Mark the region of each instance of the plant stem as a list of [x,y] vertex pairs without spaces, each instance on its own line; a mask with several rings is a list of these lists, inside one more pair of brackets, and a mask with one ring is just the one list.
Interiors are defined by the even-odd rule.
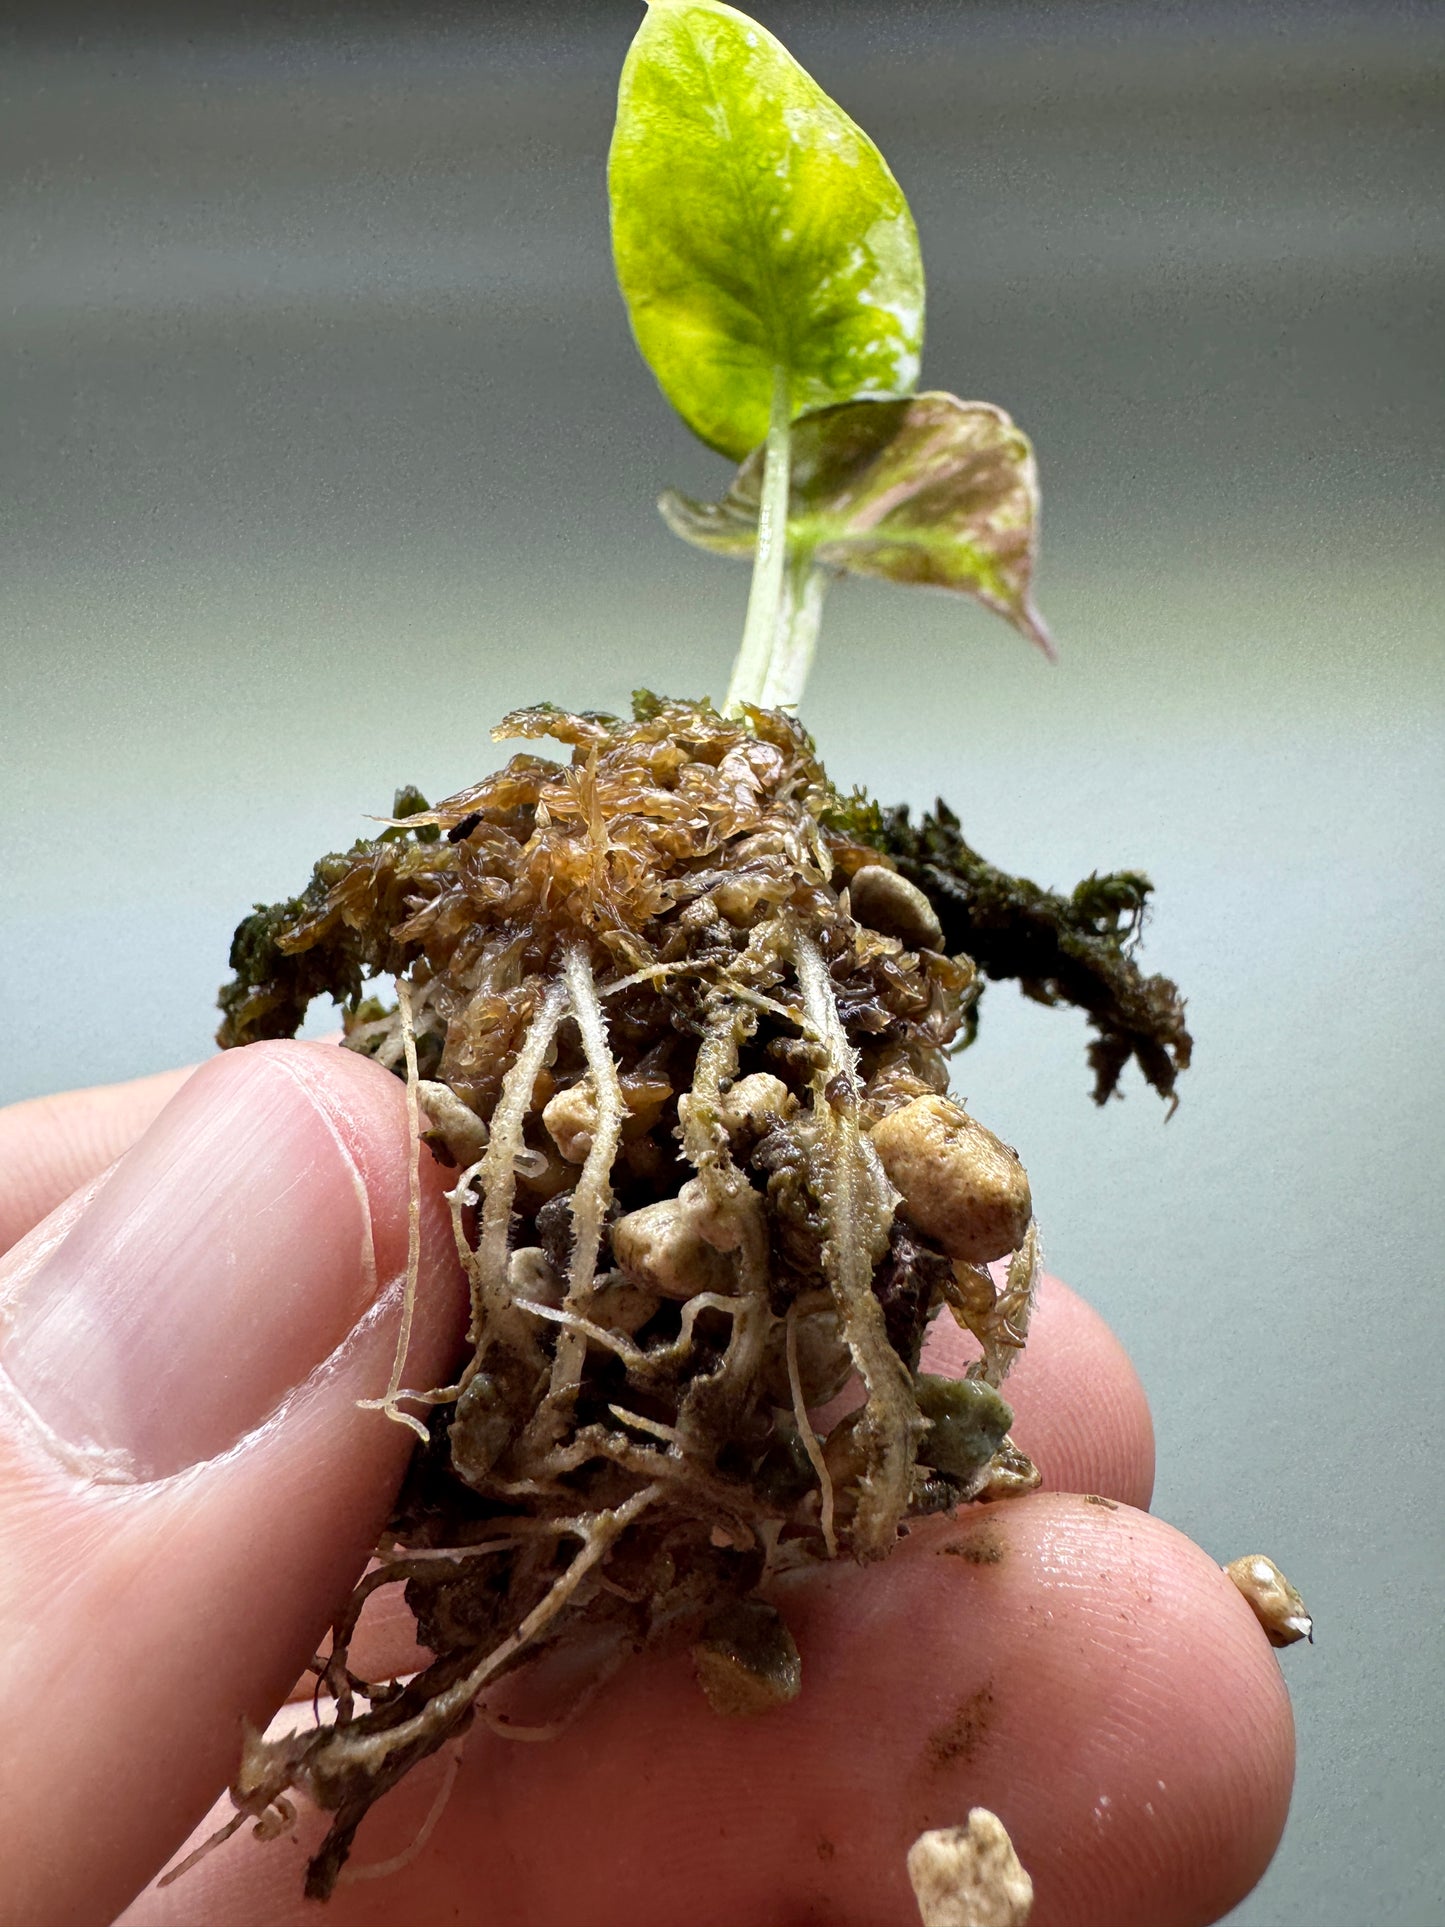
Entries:
[[780,365],[775,372],[754,565],[743,636],[727,692],[725,714],[736,715],[744,704],[761,702],[769,677],[771,662],[780,640],[784,564],[786,559],[790,468],[790,399],[787,373]]
[[789,560],[784,592],[785,620],[780,623],[780,639],[770,661],[761,699],[764,706],[795,708],[800,703],[816,648],[828,572],[814,564],[810,548],[795,553]]

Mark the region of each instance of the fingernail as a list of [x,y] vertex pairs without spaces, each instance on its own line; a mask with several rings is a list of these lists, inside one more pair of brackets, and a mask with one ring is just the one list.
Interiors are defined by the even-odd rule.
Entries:
[[261,1046],[214,1061],[197,1072],[111,1173],[62,1239],[5,1282],[0,1365],[49,1432],[99,1473],[154,1480],[225,1451],[263,1420],[340,1342],[376,1293],[376,1264],[365,1184],[336,1112],[327,1104],[325,1078],[300,1068],[292,1046]]

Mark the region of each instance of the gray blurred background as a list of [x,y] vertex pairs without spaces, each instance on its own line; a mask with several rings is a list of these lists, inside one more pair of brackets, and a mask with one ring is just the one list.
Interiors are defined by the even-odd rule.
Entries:
[[[1267,1549],[1306,1591],[1320,1642],[1285,1655],[1302,1737],[1297,1801],[1281,1855],[1236,1921],[1255,1927],[1433,1927],[1442,1919],[1440,1493],[1442,530],[1445,17],[1439,9],[758,4],[764,18],[877,139],[914,202],[931,283],[926,382],[1006,405],[1036,438],[1047,505],[1040,597],[1064,652],[1056,671],[971,606],[855,584],[835,592],[805,713],[839,780],[922,805],[943,791],[994,860],[1062,886],[1096,866],[1145,865],[1160,889],[1145,957],[1186,986],[1199,1054],[1173,1122],[1140,1086],[1100,1115],[1088,1101],[1083,1022],[993,989],[957,1085],[1029,1161],[1054,1266],[1104,1309],[1139,1361],[1161,1432],[1157,1508],[1221,1558]],[[206,1051],[231,927],[252,901],[290,893],[407,780],[445,794],[494,764],[489,724],[528,699],[621,707],[633,685],[720,694],[742,617],[746,572],[676,545],[651,510],[661,485],[718,490],[727,470],[674,424],[634,352],[610,276],[602,173],[617,69],[639,13],[630,0],[584,6],[115,12],[89,21],[49,12],[6,49],[2,116],[4,642],[0,644],[0,913],[8,987],[0,1097],[135,1075]]]

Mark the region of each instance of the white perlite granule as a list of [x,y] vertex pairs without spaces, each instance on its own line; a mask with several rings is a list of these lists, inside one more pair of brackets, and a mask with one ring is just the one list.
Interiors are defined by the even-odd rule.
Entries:
[[929,1831],[921,1834],[909,1851],[907,1864],[924,1927],[1023,1927],[1032,1909],[1033,1883],[1019,1861],[1005,1827],[995,1814],[981,1807],[972,1809],[964,1826]]

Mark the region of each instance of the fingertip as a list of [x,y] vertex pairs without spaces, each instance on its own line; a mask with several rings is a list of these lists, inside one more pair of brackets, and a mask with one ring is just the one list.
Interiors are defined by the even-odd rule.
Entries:
[[[1279,1665],[1254,1616],[1219,1566],[1177,1529],[1143,1512],[1039,1495],[1031,1504],[1042,1570],[1052,1596],[1067,1599],[1087,1639],[1080,1649],[1082,1679],[1115,1677],[1111,1692],[1093,1699],[1091,1744],[1110,1764],[1092,1795],[1087,1772],[1075,1782],[1075,1798],[1058,1834],[1045,1883],[1057,1893],[1036,1919],[1096,1927],[1202,1927],[1230,1912],[1259,1882],[1282,1838],[1293,1788],[1295,1743],[1292,1709]],[[1043,1706],[1039,1723],[1060,1739],[1058,1712]],[[1076,1732],[1079,1703],[1063,1719]]]
[[36,1098],[5,1106],[0,1112],[0,1252],[7,1252],[61,1203],[120,1156],[147,1127],[192,1074],[192,1066],[117,1085]]
[[379,1280],[391,1277],[405,1263],[409,1230],[410,1160],[418,1155],[424,1244],[442,1260],[454,1250],[450,1236],[439,1237],[449,1218],[443,1197],[445,1181],[433,1157],[410,1144],[405,1083],[372,1059],[333,1044],[270,1039],[220,1054],[197,1071],[196,1080],[219,1081],[238,1075],[242,1066],[259,1060],[282,1071],[303,1088],[358,1174],[370,1214]]
[[840,1922],[907,1921],[892,1862],[921,1830],[955,1824],[977,1803],[999,1813],[1036,1885],[1035,1927],[1203,1927],[1234,1908],[1264,1873],[1283,1833],[1293,1782],[1294,1728],[1280,1668],[1253,1615],[1214,1561],[1171,1526],[1114,1501],[1042,1493],[917,1528],[892,1561],[863,1575],[832,1568],[803,1585],[789,1610],[814,1696],[810,1761],[781,1762],[769,1778],[830,1789],[834,1809],[848,1812],[850,1774],[827,1745],[850,1733],[872,1733],[870,1785],[851,1791],[852,1814],[870,1848],[842,1866]]

